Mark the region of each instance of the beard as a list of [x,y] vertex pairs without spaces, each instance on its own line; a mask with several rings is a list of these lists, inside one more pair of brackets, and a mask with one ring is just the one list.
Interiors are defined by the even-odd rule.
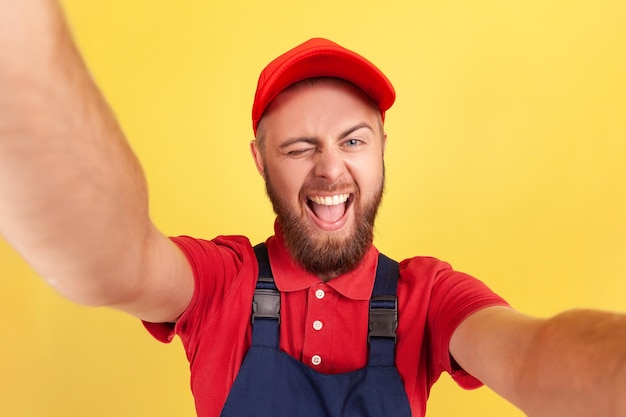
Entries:
[[[352,203],[354,214],[353,229],[348,236],[343,236],[338,232],[330,232],[316,233],[310,230],[305,220],[304,210],[292,207],[280,197],[274,187],[266,169],[266,191],[275,212],[284,237],[286,247],[295,261],[308,271],[319,276],[326,281],[334,277],[353,270],[361,261],[369,249],[373,241],[374,222],[381,202],[384,190],[384,168],[379,188],[375,192],[367,201],[361,201],[358,190]],[[332,192],[341,188],[336,185],[332,187],[315,186],[316,191]]]

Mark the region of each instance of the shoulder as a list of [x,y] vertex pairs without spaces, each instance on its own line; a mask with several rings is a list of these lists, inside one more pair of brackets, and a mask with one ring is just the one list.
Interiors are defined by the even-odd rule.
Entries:
[[404,285],[422,287],[426,286],[431,291],[435,294],[450,295],[454,294],[459,295],[464,294],[468,296],[475,296],[478,294],[493,294],[486,284],[477,278],[465,272],[455,270],[449,263],[433,257],[421,256],[417,256],[403,260],[399,263],[400,269],[400,282]]
[[405,259],[399,262],[400,272],[403,275],[412,275],[416,274],[425,275],[436,275],[441,272],[446,271],[452,271],[452,266],[448,263],[431,256],[417,256]]
[[196,238],[189,236],[183,235],[170,238],[180,249],[187,257],[193,268],[197,267],[228,263],[241,264],[255,259],[251,243],[247,237],[238,235],[226,236],[219,236],[211,240]]
[[171,236],[170,239],[171,240],[184,250],[193,251],[210,251],[222,247],[226,249],[230,249],[236,251],[251,249],[251,245],[250,241],[246,236],[234,235],[218,236],[210,240],[188,236],[189,235]]

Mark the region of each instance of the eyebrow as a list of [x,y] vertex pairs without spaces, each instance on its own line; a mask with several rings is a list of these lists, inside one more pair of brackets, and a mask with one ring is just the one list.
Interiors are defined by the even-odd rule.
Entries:
[[[281,150],[297,143],[305,143],[315,145],[319,143],[318,139],[314,137],[296,137],[287,140],[278,146]],[[340,134],[338,138],[342,139],[350,135],[356,131],[364,128],[367,129],[373,133],[375,133],[374,129],[366,122],[363,122],[347,129]]]
[[316,138],[312,137],[295,137],[297,138],[292,138],[287,140],[281,144],[279,145],[279,149],[283,149],[297,143],[305,143],[313,145],[315,145],[319,142]]
[[364,122],[362,122],[344,131],[340,136],[340,138],[344,138],[350,135],[356,131],[365,128],[369,130],[373,133],[375,133],[375,131],[368,123]]

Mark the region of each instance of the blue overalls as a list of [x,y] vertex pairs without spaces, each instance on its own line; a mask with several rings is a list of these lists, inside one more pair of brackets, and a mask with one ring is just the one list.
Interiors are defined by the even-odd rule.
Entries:
[[221,414],[224,417],[258,416],[263,417],[366,417],[411,417],[408,399],[399,375],[394,365],[395,329],[397,322],[397,309],[396,294],[398,274],[398,264],[380,253],[372,298],[370,302],[370,346],[368,366],[356,371],[340,374],[322,374],[310,368],[279,349],[279,318],[280,294],[274,285],[266,247],[262,244],[254,247],[259,265],[259,277],[253,305],[253,317],[252,344],[233,385]]

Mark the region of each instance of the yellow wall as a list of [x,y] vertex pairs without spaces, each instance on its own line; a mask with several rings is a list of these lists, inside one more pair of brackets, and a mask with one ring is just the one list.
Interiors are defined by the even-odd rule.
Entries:
[[[256,243],[271,233],[273,216],[248,153],[251,101],[258,73],[270,58],[312,36],[326,36],[367,56],[385,71],[397,88],[398,100],[388,115],[387,193],[376,231],[377,245],[397,259],[418,254],[437,256],[482,279],[522,311],[543,316],[576,306],[626,310],[626,4],[613,0],[375,1],[265,1],[65,0],[66,10],[86,59],[117,114],[145,168],[150,184],[153,217],[165,233],[211,237],[217,234],[246,234]],[[137,321],[118,312],[76,306],[64,300],[42,283],[4,242],[0,241],[0,414],[8,416],[194,416],[186,361],[179,341],[168,347],[152,341]],[[428,416],[519,416],[523,415],[485,389],[467,393],[455,388],[446,375],[434,391]]]

